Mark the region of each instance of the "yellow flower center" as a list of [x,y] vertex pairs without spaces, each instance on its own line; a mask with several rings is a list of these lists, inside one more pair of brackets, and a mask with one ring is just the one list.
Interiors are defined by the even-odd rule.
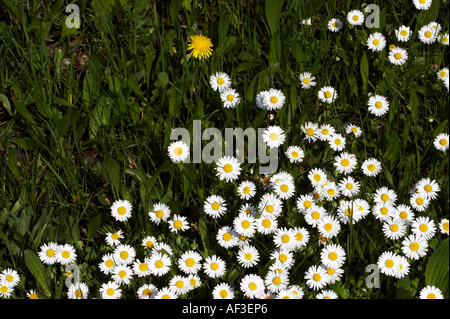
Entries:
[[430,293],[427,295],[427,299],[436,299],[436,295],[434,293]]
[[401,30],[400,33],[400,35],[404,37],[407,36],[408,32],[405,30]]
[[117,210],[118,214],[120,215],[124,215],[126,212],[126,208],[124,206],[120,206]]
[[357,133],[357,129],[358,130],[356,127],[352,127],[351,130],[353,133]]
[[269,137],[271,139],[269,140],[276,141],[278,138],[278,134],[274,132],[272,133],[271,133]]
[[432,35],[431,31],[426,31],[424,35],[426,36],[424,37],[430,38]]
[[320,218],[320,213],[316,211],[314,211],[311,215],[312,218],[316,220]]
[[193,267],[195,264],[195,260],[193,258],[190,258],[186,259],[185,263],[187,267]]
[[328,256],[330,260],[335,261],[338,257],[337,253],[334,252],[330,252]]
[[307,78],[306,77],[303,81],[304,84],[309,84],[310,82],[311,81]]
[[164,264],[162,260],[157,260],[155,263],[155,267],[160,268],[161,268],[165,265]]
[[154,245],[155,244],[151,241],[147,241],[146,243],[146,247],[148,248],[152,248]]
[[284,184],[280,186],[280,190],[283,192],[287,192],[289,190],[289,186],[285,184]]
[[395,59],[399,60],[399,59],[403,58],[402,57],[401,53],[395,53],[394,55]]
[[211,206],[213,210],[218,210],[220,208],[220,204],[216,202],[214,202]]
[[420,247],[418,243],[416,242],[414,242],[410,244],[410,249],[413,251],[417,251]]
[[416,200],[416,203],[419,205],[423,205],[424,203],[424,199],[420,197],[419,196]]
[[377,46],[378,44],[379,46],[380,41],[378,39],[374,39],[373,41],[373,45]]
[[326,91],[324,94],[325,98],[329,99],[330,97],[331,99],[332,93],[330,91]]
[[305,208],[310,208],[312,206],[312,202],[308,200],[306,200],[303,205],[304,205]]
[[335,139],[334,143],[337,145],[341,145],[342,141],[339,139]]
[[393,232],[397,232],[399,228],[398,225],[394,224],[393,223],[390,227],[390,230]]
[[288,243],[290,240],[290,236],[286,234],[282,235],[281,239],[283,243]]
[[380,213],[383,215],[387,215],[389,211],[388,212],[388,208],[384,207],[383,206],[380,210]]
[[32,295],[31,293],[29,298],[32,299],[38,299],[38,297],[36,293],[32,293]]
[[228,291],[226,290],[221,290],[219,294],[221,298],[226,298],[228,295]]
[[347,183],[346,186],[347,189],[352,189],[353,187],[354,186],[350,183]]
[[110,259],[106,261],[105,264],[108,268],[109,268],[113,267],[114,263],[111,259]]
[[322,130],[322,134],[324,135],[328,135],[329,133],[329,129],[325,128],[323,129]]
[[152,292],[151,291],[149,288],[145,288],[142,292],[142,295],[147,296],[151,295]]
[[245,221],[242,221],[241,225],[244,229],[248,229],[250,226],[251,225],[249,221],[247,220],[243,220]]
[[277,103],[278,100],[276,96],[272,96],[270,99],[270,102],[274,104]]
[[408,216],[406,212],[405,211],[401,211],[399,215],[401,219],[406,219]]
[[449,230],[449,222],[444,222],[442,226],[443,229],[448,232]]
[[244,256],[245,259],[247,260],[251,260],[252,258],[252,254],[250,253],[246,253]]
[[218,263],[214,262],[212,264],[211,262],[210,268],[213,270],[217,270],[219,267]]
[[295,236],[295,237],[297,241],[301,241],[303,238],[303,234],[301,233],[297,233]]
[[232,94],[228,94],[226,98],[227,98],[227,100],[231,102],[232,101],[234,100],[234,96]]
[[321,176],[319,174],[315,174],[314,176],[314,180],[316,181],[320,181],[321,180]]
[[222,78],[218,78],[217,80],[217,84],[220,85],[224,84],[224,79]]
[[274,211],[274,207],[271,205],[267,205],[266,207],[266,211],[270,213],[272,213]]
[[335,194],[335,190],[333,189],[328,189],[327,191],[328,195],[332,196],[333,195]]
[[253,291],[253,290],[257,289],[257,285],[253,282],[251,282],[250,284],[249,282],[248,288]]
[[347,216],[352,216],[353,214],[353,209],[347,209],[346,208],[345,213]]
[[245,194],[249,194],[251,190],[250,187],[247,186],[243,188],[243,193]]
[[341,165],[347,167],[350,163],[351,162],[347,159],[343,159],[341,162]]
[[281,262],[286,262],[287,260],[287,255],[285,254],[280,254],[279,257],[278,257]]
[[180,220],[178,220],[174,221],[174,225],[173,223],[175,229],[178,229],[182,228],[183,224]]
[[276,285],[280,285],[281,283],[281,278],[279,277],[274,277],[272,280],[273,284]]
[[225,164],[223,168],[223,169],[226,173],[230,173],[233,169],[233,166],[230,164]]
[[266,228],[269,228],[271,226],[271,222],[270,219],[264,219],[262,222],[262,226]]
[[46,251],[46,255],[49,257],[53,257],[55,254],[54,250],[53,249],[49,249]]
[[126,277],[127,274],[126,271],[122,270],[120,270],[118,274],[119,276],[120,277],[122,278]]
[[317,282],[321,280],[321,275],[319,274],[314,274],[313,276],[313,280]]
[[183,288],[184,286],[184,282],[182,280],[178,280],[176,283],[176,287],[179,288]]
[[382,102],[378,101],[375,103],[375,107],[379,109],[382,108],[383,105]]
[[367,168],[368,168],[369,171],[374,171],[376,168],[377,167],[373,164],[369,164]]
[[426,232],[428,231],[428,226],[425,224],[421,224],[419,228],[421,230],[419,231]]
[[330,223],[326,223],[324,226],[324,229],[327,231],[331,231],[333,227],[334,226]]
[[439,142],[441,146],[442,145],[443,146],[447,144],[449,142],[445,139],[441,139]]
[[335,22],[332,24],[333,28],[338,28],[339,24],[336,22]]
[[359,20],[359,16],[355,15],[354,15],[352,19],[354,20],[352,21],[358,21]]
[[70,252],[66,251],[63,251],[62,253],[62,257],[66,259],[70,257]]
[[114,295],[115,291],[113,288],[108,288],[106,292],[108,296],[109,295],[110,296]]
[[297,158],[299,155],[299,153],[295,151],[294,151],[291,153],[292,157]]
[[426,192],[431,192],[433,189],[431,185],[426,185],[424,188]]
[[391,268],[395,265],[394,264],[393,260],[389,259],[385,261],[385,265],[386,267]]
[[119,238],[119,234],[117,233],[115,233],[111,235],[111,237],[114,241],[115,240]]
[[309,128],[306,130],[306,134],[309,136],[313,136],[314,134],[314,129],[313,128]]
[[120,254],[120,258],[125,259],[127,259],[129,257],[129,253],[126,251],[122,251]]
[[381,196],[381,200],[385,202],[389,200],[389,198],[388,194],[384,194]]
[[164,212],[163,210],[159,210],[155,212],[156,217],[158,218],[162,218],[164,216]]
[[176,147],[174,150],[174,154],[179,156],[180,155],[184,152],[183,151],[181,147]]
[[147,263],[142,263],[139,265],[139,269],[142,271],[146,271],[148,270],[148,266]]
[[227,232],[228,233],[224,233],[222,237],[224,239],[222,240],[228,241],[232,239],[232,235],[231,234]]

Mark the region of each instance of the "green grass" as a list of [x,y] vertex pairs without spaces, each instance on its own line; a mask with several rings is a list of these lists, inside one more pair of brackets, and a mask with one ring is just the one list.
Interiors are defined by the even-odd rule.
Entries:
[[[139,244],[143,236],[152,235],[172,246],[176,257],[187,249],[197,249],[204,257],[215,252],[226,260],[228,269],[222,280],[209,279],[202,275],[203,285],[185,296],[189,298],[211,298],[211,291],[217,282],[237,282],[245,274],[253,272],[265,276],[273,244],[269,237],[258,236],[253,243],[261,253],[261,267],[247,270],[239,266],[235,258],[237,250],[226,251],[216,243],[215,234],[222,225],[231,225],[235,212],[242,203],[235,194],[236,185],[217,180],[214,164],[172,164],[167,154],[171,128],[184,127],[192,132],[192,120],[201,119],[203,128],[254,127],[281,126],[287,134],[287,141],[280,151],[278,170],[289,171],[296,179],[296,197],[287,201],[279,224],[286,227],[307,226],[312,238],[306,248],[295,254],[296,262],[291,270],[290,283],[302,285],[306,298],[314,298],[316,293],[306,287],[303,277],[308,267],[319,262],[318,235],[297,212],[295,198],[311,190],[306,174],[313,167],[323,167],[333,176],[334,152],[319,143],[312,145],[304,141],[300,126],[307,121],[331,124],[342,132],[348,122],[359,125],[365,133],[361,139],[349,139],[346,150],[356,155],[360,164],[366,158],[375,157],[383,163],[383,172],[375,178],[368,178],[359,172],[353,176],[361,182],[361,196],[370,202],[374,190],[384,185],[396,191],[399,203],[409,203],[409,191],[423,176],[436,180],[442,190],[424,214],[437,222],[449,216],[449,164],[447,153],[440,152],[433,147],[434,136],[448,131],[448,93],[434,70],[449,66],[448,46],[436,44],[428,46],[418,41],[417,32],[421,26],[432,21],[440,22],[445,33],[449,30],[448,2],[434,0],[432,8],[419,13],[409,1],[374,1],[381,9],[381,28],[351,27],[344,21],[347,11],[362,8],[362,1],[284,1],[281,6],[274,1],[126,1],[78,1],[82,24],[78,30],[64,27],[67,1],[24,1],[0,0],[0,7],[0,122],[0,269],[14,268],[22,278],[11,298],[25,298],[29,289],[38,289],[42,297],[65,298],[64,266],[43,266],[30,252],[37,253],[41,245],[50,241],[71,244],[76,248],[82,281],[90,286],[90,296],[98,297],[99,286],[108,280],[97,268],[103,254],[112,250],[103,239],[107,231],[123,229],[126,243],[137,248],[139,259],[145,255]],[[435,251],[449,239],[439,232],[429,242],[430,248],[426,257],[412,262],[409,276],[399,280],[382,275],[380,290],[365,288],[366,266],[375,263],[382,252],[389,249],[400,254],[401,240],[391,241],[382,236],[381,223],[370,217],[350,227],[346,224],[334,242],[344,245],[348,256],[342,281],[330,286],[342,298],[417,298],[421,288],[430,282],[425,271]],[[186,216],[193,228],[177,236],[165,227],[151,223],[147,214],[158,201],[168,204],[174,213]],[[218,94],[209,87],[209,76],[216,71],[227,72],[243,100],[236,109],[223,109]],[[405,48],[410,56],[407,63],[401,67],[390,65],[386,52],[375,53],[368,50],[365,41],[375,31],[383,32],[389,43]],[[267,112],[257,108],[254,100],[257,93],[268,88],[282,89],[287,102],[271,122]],[[194,60],[186,51],[189,35],[203,34],[212,39],[214,52],[208,60]],[[203,211],[203,202],[210,194],[223,194],[230,212],[218,221],[207,218]],[[367,99],[370,92],[388,96],[391,103],[389,113],[378,119],[367,111]],[[118,223],[110,215],[110,204],[119,199],[128,199],[133,205],[133,216],[127,223]],[[136,278],[124,290],[124,298],[135,298],[135,291],[146,281],[162,287],[180,270],[173,266],[170,275],[160,278]],[[325,85],[332,85],[340,95],[330,107],[319,102],[316,90]],[[299,145],[306,151],[303,164],[292,165],[282,153],[290,145]],[[317,78],[317,86],[308,91],[301,89],[297,75],[308,70]],[[413,39],[406,44],[396,41],[394,30],[403,23],[414,31]],[[258,178],[258,164],[243,163],[240,180]],[[340,33],[332,33],[326,30],[328,19],[340,16],[345,25]],[[300,24],[308,16],[315,22],[309,27]],[[441,287],[448,299],[448,272],[445,287]],[[448,251],[443,266],[448,268]],[[440,284],[444,277],[431,280]]]

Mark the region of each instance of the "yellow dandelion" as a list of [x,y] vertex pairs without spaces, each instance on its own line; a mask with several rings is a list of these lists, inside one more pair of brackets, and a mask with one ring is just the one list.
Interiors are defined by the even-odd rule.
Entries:
[[213,51],[211,47],[213,46],[212,42],[211,41],[208,37],[201,35],[195,35],[190,37],[190,42],[187,49],[192,50],[191,53],[194,58],[200,59],[204,58],[205,59],[211,56]]

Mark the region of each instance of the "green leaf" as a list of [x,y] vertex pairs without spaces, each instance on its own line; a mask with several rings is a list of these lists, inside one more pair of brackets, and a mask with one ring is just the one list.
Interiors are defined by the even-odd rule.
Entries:
[[210,255],[211,249],[211,245],[209,236],[209,232],[207,222],[204,218],[199,218],[198,229],[202,242],[204,250],[204,257],[206,257]]
[[266,21],[268,25],[270,32],[272,36],[276,33],[279,27],[280,21],[281,11],[283,4],[283,0],[266,0],[264,9],[265,13]]
[[363,83],[363,89],[366,94],[367,91],[368,84],[369,78],[369,65],[367,56],[365,52],[364,52],[360,62],[360,70]]
[[121,174],[119,165],[115,159],[111,158],[106,158],[103,163],[102,167],[102,171],[103,175],[108,182],[111,183],[114,188],[115,188],[118,192],[120,188]]
[[449,299],[449,274],[448,270],[449,264],[449,241],[447,238],[435,251],[430,257],[427,264],[425,272],[425,279],[426,285],[430,285],[438,287],[442,292],[445,298]]
[[2,102],[3,106],[7,111],[9,115],[13,115],[12,114],[11,106],[9,100],[4,94],[0,94],[0,102]]
[[88,231],[87,236],[88,239],[92,238],[97,230],[100,226],[102,221],[102,214],[98,214],[90,219],[88,227]]
[[47,276],[45,267],[37,255],[37,254],[27,249],[24,253],[24,257],[25,263],[27,267],[36,280],[39,288],[41,289],[47,298],[51,298],[51,293],[49,280]]

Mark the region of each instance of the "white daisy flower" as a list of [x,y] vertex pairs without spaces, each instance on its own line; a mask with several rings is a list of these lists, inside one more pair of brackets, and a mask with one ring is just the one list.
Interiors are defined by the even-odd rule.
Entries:
[[271,111],[273,110],[277,110],[283,107],[284,104],[286,99],[284,94],[283,94],[281,90],[279,90],[271,88],[267,91],[265,91],[262,98],[262,102],[265,106],[267,110]]
[[132,210],[132,206],[130,202],[126,200],[118,200],[113,203],[110,209],[111,209],[111,214],[116,220],[121,222],[125,221],[131,217]]
[[123,284],[128,285],[131,281],[133,277],[133,269],[128,266],[124,264],[120,264],[114,268],[112,274],[112,278],[117,284],[121,285]]
[[318,168],[314,168],[310,170],[308,174],[308,178],[310,181],[313,187],[320,187],[325,183],[327,182],[327,177],[325,173],[322,169]]
[[330,239],[336,236],[339,232],[341,228],[339,221],[334,217],[330,215],[326,215],[319,219],[317,223],[317,228],[320,234],[325,237],[329,239]]
[[442,134],[437,135],[433,143],[436,149],[443,152],[447,151],[449,147],[449,134],[445,133],[440,133]]
[[178,296],[172,288],[168,287],[163,287],[157,291],[154,297],[154,299],[178,299]]
[[338,95],[338,94],[334,88],[329,86],[324,86],[326,87],[323,87],[319,90],[318,95],[319,98],[322,102],[330,104],[334,102],[337,99]]
[[394,276],[397,271],[398,273],[399,269],[399,261],[398,255],[389,251],[384,251],[378,259],[377,264],[378,267],[383,274],[390,276]]
[[[294,263],[295,262],[293,253],[289,250],[283,249],[276,249],[271,253],[270,258],[271,259],[275,259],[275,262],[279,262],[280,264],[286,268],[284,270],[287,270],[291,268]],[[283,272],[283,270],[284,269],[280,269],[279,272]]]
[[178,233],[180,230],[180,232],[185,231],[188,229],[189,229],[189,224],[186,219],[186,217],[175,214],[169,222],[168,221],[169,226],[169,230],[172,232]]
[[171,212],[170,208],[166,204],[158,202],[153,205],[153,210],[148,213],[150,220],[158,225],[162,221],[166,222],[170,217],[171,216]]
[[342,152],[337,156],[335,156],[335,162],[333,163],[336,168],[337,171],[342,174],[348,174],[352,172],[353,172],[357,165],[357,160],[355,155],[346,152]]
[[218,283],[214,288],[212,292],[212,295],[213,299],[234,299],[235,294],[234,291],[231,286],[227,283]]
[[162,242],[156,242],[154,246],[152,250],[151,249],[151,254],[155,253],[159,253],[166,254],[170,256],[174,255],[173,254],[173,250],[170,245],[167,244]]
[[446,34],[439,35],[439,42],[443,45],[444,45],[448,46],[450,42],[450,40],[449,42],[450,37],[448,33],[444,33]]
[[118,284],[114,281],[109,281],[109,282],[102,284],[102,285],[99,290],[100,295],[102,299],[120,299],[122,295],[122,289],[121,289],[119,284]]
[[221,72],[215,72],[217,73],[211,75],[210,78],[210,85],[214,91],[220,90],[218,91],[221,92],[225,89],[230,87],[231,85],[231,80],[227,73]]
[[157,242],[157,239],[155,237],[151,236],[146,236],[146,237],[142,239],[141,244],[144,248],[151,249],[152,249]]
[[328,141],[330,148],[331,148],[336,151],[340,151],[344,150],[346,143],[346,139],[340,134],[336,133],[332,135]]
[[430,200],[426,197],[421,194],[422,193],[418,193],[413,195],[410,197],[410,204],[413,209],[419,212],[422,212],[426,210],[430,202]]
[[372,214],[376,217],[375,218],[383,222],[387,221],[395,216],[395,208],[392,203],[386,202],[388,203],[380,202],[376,202],[372,210]]
[[439,228],[442,234],[449,235],[449,219],[445,218],[443,220],[442,218],[440,222],[439,223]]
[[322,267],[313,265],[309,267],[305,275],[306,285],[311,289],[315,290],[319,290],[326,286],[328,283],[327,278],[327,274],[325,270]]
[[411,224],[411,232],[417,236],[422,236],[427,240],[431,239],[436,233],[436,227],[435,222],[428,217],[424,216],[420,216],[415,219]]
[[273,241],[275,245],[277,248],[289,251],[293,249],[295,246],[295,235],[290,228],[282,227],[283,228],[278,228],[275,232],[273,236]]
[[309,72],[304,72],[299,75],[299,76],[301,87],[304,89],[308,89],[316,85],[315,79],[317,79]]
[[289,290],[293,295],[295,300],[296,299],[302,299],[304,295],[304,291],[303,291],[302,287],[301,287],[297,285],[290,285],[287,290]]
[[332,135],[336,132],[334,127],[329,124],[323,124],[318,128],[317,133],[318,138],[322,141],[328,141]]
[[340,268],[345,262],[346,258],[346,254],[344,249],[339,245],[335,244],[330,244],[332,245],[328,245],[322,249],[320,256],[321,258],[321,262],[328,268]]
[[149,264],[148,258],[144,258],[142,262],[138,259],[133,262],[132,269],[134,274],[139,277],[145,277],[150,275]]
[[136,255],[136,252],[134,248],[129,245],[123,244],[121,244],[116,247],[113,253],[115,261],[118,264],[128,265],[132,263],[133,262]]
[[275,217],[267,216],[266,217],[260,216],[261,217],[255,219],[256,229],[259,233],[266,235],[274,233],[278,227],[278,222],[276,218]]
[[386,238],[393,240],[396,240],[403,237],[406,233],[407,227],[406,223],[402,220],[394,217],[394,218],[387,219],[383,224],[382,230]]
[[240,198],[244,200],[248,200],[256,195],[256,186],[253,182],[249,181],[244,181],[240,183],[237,189],[238,194]]
[[350,201],[344,200],[339,203],[339,205],[337,211],[338,217],[343,223],[347,223],[351,222],[353,224],[359,221],[363,216],[362,212],[360,209],[359,205],[354,200]]
[[189,290],[192,290],[197,288],[201,286],[202,284],[202,282],[199,276],[195,274],[191,274],[187,276],[187,278],[189,282]]
[[304,25],[311,26],[309,25],[313,25],[312,24],[311,18],[306,18],[308,19],[303,19],[301,23]]
[[291,229],[294,236],[293,240],[295,245],[293,249],[293,250],[297,250],[305,246],[308,242],[310,238],[309,232],[308,232],[306,228],[302,227],[294,227]]
[[355,26],[359,26],[363,24],[365,20],[363,12],[362,12],[359,10],[351,10],[347,15],[347,20],[350,24]]
[[98,265],[100,269],[100,270],[103,274],[107,275],[111,274],[116,266],[117,266],[114,260],[114,255],[110,253],[109,253],[102,255],[102,263],[101,261]]
[[348,177],[344,177],[340,182],[339,180],[338,187],[339,191],[343,196],[348,197],[352,197],[358,194],[360,190],[360,183],[356,181],[353,177],[349,176]]
[[267,274],[264,281],[266,288],[270,291],[274,293],[278,293],[278,292],[287,288],[289,283],[289,279],[287,274],[282,272],[281,273],[277,271],[271,271],[267,273]]
[[441,290],[434,286],[428,285],[421,289],[421,290],[419,294],[419,299],[444,299],[444,297]]
[[317,140],[318,136],[318,126],[316,123],[308,122],[301,125],[301,130],[305,135],[304,140],[306,140],[309,142],[314,142]]
[[418,236],[414,234],[410,234],[409,236],[405,238],[402,242],[402,251],[407,258],[417,260],[425,256],[428,250],[428,244],[425,238],[421,236]]
[[257,107],[264,110],[265,108],[266,110],[266,106],[263,102],[263,99],[268,91],[262,90],[264,91],[260,91],[256,96],[255,100]]
[[397,194],[392,190],[387,187],[383,186],[383,187],[376,189],[374,194],[373,199],[375,203],[386,203],[395,204],[395,203],[397,199]]
[[231,88],[226,88],[221,91],[220,96],[221,99],[224,107],[227,108],[235,108],[240,101],[240,96],[235,89]]
[[411,39],[412,33],[410,27],[403,25],[396,30],[395,31],[396,36],[398,40],[398,41],[405,42],[409,41]]
[[105,240],[109,246],[116,246],[120,244],[120,239],[124,238],[123,233],[121,230],[117,230],[119,231],[113,233],[111,232],[107,232],[106,235]]
[[149,266],[151,275],[157,276],[159,277],[163,276],[169,272],[171,264],[171,260],[169,256],[167,254],[163,254],[158,252],[154,252],[150,257],[148,261]]
[[382,51],[385,48],[386,44],[386,40],[383,34],[379,33],[380,32],[375,32],[368,37],[367,44],[368,47],[371,51],[378,52]]
[[398,260],[398,264],[399,266],[398,271],[396,271],[393,276],[399,279],[409,274],[410,266],[409,262],[408,261],[404,256],[398,255],[397,254]]
[[269,193],[265,193],[261,198],[258,207],[259,212],[260,212],[262,217],[276,217],[281,214],[283,206],[283,203],[279,197],[275,194]]
[[437,196],[437,194],[440,190],[439,184],[434,180],[432,180],[429,178],[422,178],[416,185],[416,187],[419,193],[431,200],[435,199]]
[[428,10],[430,7],[432,3],[432,0],[413,0],[413,3],[418,10]]
[[250,245],[247,245],[240,248],[237,255],[237,259],[240,265],[245,268],[249,268],[254,266],[257,265],[260,260],[260,255],[258,251],[254,246]]
[[361,167],[363,171],[364,175],[374,177],[372,176],[377,176],[380,171],[381,171],[382,167],[381,163],[376,159],[374,158],[369,158],[362,163]]
[[248,237],[252,237],[255,235],[256,229],[256,225],[255,218],[251,215],[247,214],[243,214],[241,213],[234,218],[233,221],[234,230],[235,230],[237,234]]
[[219,245],[227,249],[233,247],[237,245],[239,235],[229,226],[222,226],[218,231],[216,237],[217,240]]
[[190,289],[190,284],[188,278],[184,276],[178,275],[174,275],[169,282],[169,288],[172,289],[175,294],[180,295],[185,293],[189,291]]
[[343,24],[341,20],[337,18],[332,18],[328,23],[328,29],[333,32],[338,32],[343,28]]
[[409,225],[414,219],[415,215],[411,208],[407,205],[403,204],[399,204],[394,210],[394,213],[393,218],[398,218],[404,222],[405,222],[406,225]]
[[279,197],[280,198],[285,200],[290,198],[294,195],[295,191],[295,186],[293,182],[289,179],[280,179],[282,180],[277,180],[274,184],[274,191]]
[[369,214],[370,214],[371,211],[369,203],[365,200],[358,198],[352,200],[354,205],[355,209],[359,211],[359,213],[361,216],[361,218],[363,218]]
[[426,44],[430,44],[434,43],[437,39],[437,35],[438,35],[435,29],[430,25],[426,25],[422,27],[421,27],[418,32],[419,39],[422,43]]
[[313,226],[311,227],[316,227],[321,218],[329,214],[327,212],[323,207],[318,206],[314,204],[311,208],[307,209],[305,213],[304,212],[304,217],[307,224]]
[[185,142],[181,141],[173,141],[168,147],[168,154],[170,158],[173,163],[179,163],[184,161],[189,157],[190,153],[189,147]]
[[58,246],[58,244],[53,242],[48,242],[48,243],[41,245],[40,250],[38,254],[39,257],[42,262],[43,263],[47,265],[52,265],[57,262],[56,255],[56,250]]
[[316,295],[316,299],[338,299],[338,295],[332,290],[322,290],[321,292]]
[[195,274],[200,270],[202,266],[201,263],[202,259],[201,255],[197,252],[192,250],[188,250],[190,251],[185,251],[180,257],[178,260],[178,266],[180,270],[184,273],[188,275],[191,274]]
[[229,156],[224,156],[219,159],[216,163],[217,167],[216,166],[217,174],[215,175],[219,176],[220,180],[224,180],[225,178],[226,182],[228,182],[236,180],[239,176],[241,171],[240,164],[236,158]]
[[20,281],[20,277],[17,271],[13,269],[7,268],[2,271],[0,275],[0,278],[5,280],[8,285],[11,285],[11,287],[15,287],[19,282]]
[[395,65],[403,65],[408,59],[408,53],[406,50],[399,47],[396,47],[391,50],[390,49],[389,55],[388,57],[390,62]]
[[340,268],[332,268],[328,267],[328,268],[324,265],[322,265],[320,266],[326,270],[327,277],[326,280],[331,284],[333,284],[341,280],[342,275],[343,277],[344,271],[344,270]]
[[276,148],[280,146],[284,143],[286,137],[284,131],[278,126],[270,126],[264,130],[262,137],[264,142],[266,143],[269,148]]
[[76,252],[73,246],[72,246],[68,244],[58,245],[55,251],[55,255],[57,262],[61,264],[62,265],[67,265],[71,264],[76,260],[77,256]]
[[143,284],[142,286],[138,288],[137,293],[138,298],[141,299],[150,299],[154,297],[158,290],[157,287],[152,284]]
[[443,80],[447,77],[448,79],[449,75],[449,69],[447,68],[444,68],[440,69],[437,73],[437,75],[438,79]]
[[245,203],[239,207],[239,213],[244,213],[253,216],[253,217],[256,216],[257,212],[256,208],[251,204],[247,203]]
[[370,112],[376,116],[379,117],[385,114],[389,109],[389,103],[386,97],[379,95],[374,95],[369,98],[368,103],[367,102],[369,112]]
[[295,295],[288,289],[282,289],[276,294],[275,299],[297,299]]
[[360,137],[362,135],[362,131],[360,127],[353,124],[348,124],[346,127],[346,132],[347,134],[351,134],[353,133],[356,138]]
[[300,147],[296,146],[289,146],[285,153],[286,155],[289,159],[291,163],[300,163],[302,162],[305,155],[303,150]]
[[265,286],[264,281],[259,275],[255,274],[246,274],[241,280],[240,285],[240,289],[244,295],[246,297],[252,299],[256,298],[260,298],[265,292]]
[[205,258],[205,260],[203,264],[203,269],[206,275],[211,278],[219,278],[223,276],[226,270],[226,265],[225,263],[220,257],[216,255],[212,255]]
[[322,186],[322,192],[325,199],[329,201],[332,201],[340,196],[340,192],[338,187],[337,187],[336,183],[332,182],[328,182]]
[[312,195],[307,194],[305,195],[300,195],[297,200],[296,205],[297,203],[297,209],[298,209],[300,213],[305,213],[307,209],[311,208],[313,205],[315,201]]
[[225,201],[221,196],[215,195],[210,195],[210,196],[206,198],[203,208],[206,214],[211,217],[214,218],[218,218],[222,216],[226,213],[227,209]]

